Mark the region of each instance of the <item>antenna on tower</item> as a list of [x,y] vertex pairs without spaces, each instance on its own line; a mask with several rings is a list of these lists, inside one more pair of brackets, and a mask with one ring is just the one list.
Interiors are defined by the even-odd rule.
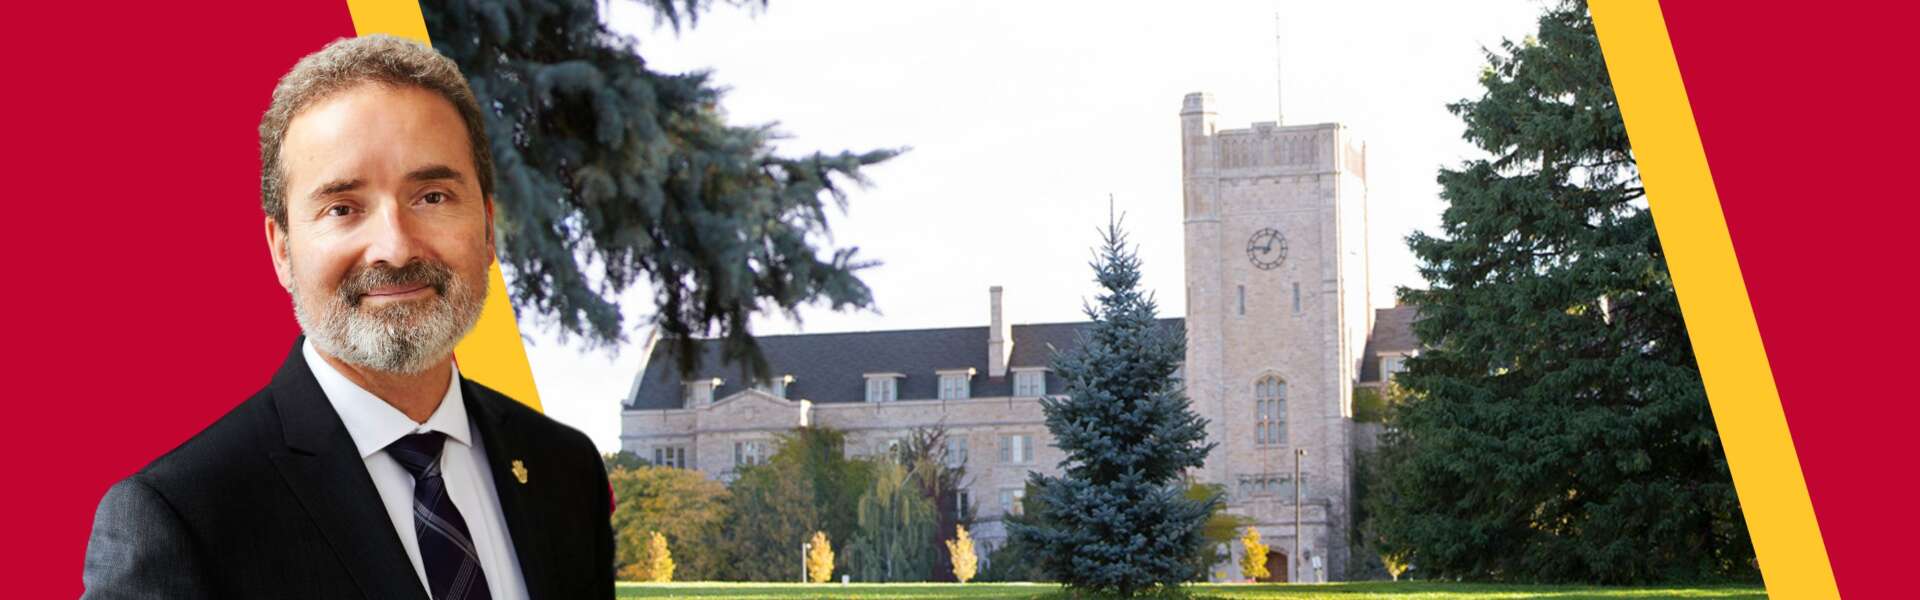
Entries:
[[1275,16],[1276,63],[1276,87],[1277,91],[1276,102],[1276,125],[1284,125],[1284,99],[1283,66],[1284,44],[1282,33],[1282,24],[1280,12],[1276,9]]

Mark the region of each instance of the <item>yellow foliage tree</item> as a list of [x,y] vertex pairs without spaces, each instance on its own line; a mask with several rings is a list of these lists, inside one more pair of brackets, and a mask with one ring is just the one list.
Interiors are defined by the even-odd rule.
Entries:
[[1269,550],[1269,546],[1262,543],[1258,530],[1252,527],[1247,527],[1240,540],[1245,552],[1240,561],[1240,565],[1243,576],[1252,579],[1267,578],[1270,574],[1266,565]]
[[658,532],[650,532],[649,553],[649,571],[647,580],[658,583],[671,582],[675,566],[671,556],[665,536]]
[[816,531],[811,540],[806,560],[809,581],[816,583],[824,583],[831,580],[834,558],[833,549],[824,531]]
[[958,582],[965,584],[977,574],[977,558],[972,539],[964,526],[956,525],[957,535],[956,539],[945,542],[951,557],[953,573]]
[[1399,578],[1409,568],[1409,563],[1405,552],[1388,552],[1381,555],[1382,560],[1385,568],[1393,580],[1397,582]]

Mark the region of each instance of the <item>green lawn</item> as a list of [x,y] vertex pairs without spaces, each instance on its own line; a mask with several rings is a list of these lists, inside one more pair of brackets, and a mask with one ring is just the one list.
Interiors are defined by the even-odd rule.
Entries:
[[[1189,588],[1197,597],[1254,600],[1360,600],[1378,598],[1433,600],[1499,600],[1514,599],[1593,600],[1674,598],[1744,600],[1766,599],[1765,590],[1759,586],[1596,587],[1586,586],[1545,586],[1401,582],[1358,582],[1310,585],[1262,584],[1258,585],[1210,584],[1196,585]],[[620,598],[721,598],[751,600],[826,599],[921,600],[957,598],[1031,598],[1059,589],[1051,584],[823,584],[686,583],[654,584],[620,583],[617,593]]]

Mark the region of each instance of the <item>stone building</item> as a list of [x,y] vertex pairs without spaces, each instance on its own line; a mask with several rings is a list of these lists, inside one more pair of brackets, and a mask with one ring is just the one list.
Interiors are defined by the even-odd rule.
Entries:
[[[1228,511],[1252,517],[1273,551],[1269,564],[1277,579],[1342,579],[1348,563],[1355,428],[1351,417],[1353,390],[1397,369],[1398,360],[1411,353],[1404,309],[1384,309],[1379,324],[1398,329],[1379,332],[1368,299],[1365,147],[1339,124],[1294,125],[1258,123],[1247,129],[1216,130],[1210,95],[1189,94],[1181,109],[1187,315],[1162,324],[1184,328],[1188,352],[1182,373],[1194,410],[1209,421],[1209,439],[1219,445],[1196,476],[1228,487]],[[1086,323],[1011,324],[1005,317],[1002,288],[993,287],[986,327],[761,336],[775,378],[768,382],[741,381],[739,367],[720,364],[717,342],[704,342],[707,354],[697,377],[682,379],[663,345],[652,349],[623,410],[622,447],[656,463],[694,469],[725,481],[737,466],[765,461],[778,435],[796,426],[825,426],[847,432],[849,455],[882,455],[915,427],[942,425],[950,432],[951,451],[965,456],[970,480],[963,497],[976,511],[975,537],[986,548],[1005,540],[1001,517],[1018,508],[1028,470],[1055,472],[1063,454],[1052,446],[1037,399],[1063,391],[1064,383],[1048,369],[1050,351],[1069,349]],[[1302,561],[1290,561],[1295,535],[1294,471],[1297,449],[1301,476]],[[1237,580],[1238,569],[1232,560],[1215,571]],[[1279,568],[1296,562],[1313,572]]]

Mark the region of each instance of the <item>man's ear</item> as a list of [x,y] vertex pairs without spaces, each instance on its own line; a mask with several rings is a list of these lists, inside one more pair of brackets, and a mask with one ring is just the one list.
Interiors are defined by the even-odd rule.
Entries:
[[497,258],[498,254],[495,246],[494,211],[494,198],[490,195],[485,197],[483,204],[485,208],[485,228],[486,240],[489,254]]
[[293,287],[293,281],[288,250],[286,231],[270,216],[265,216],[264,220],[266,239],[270,254],[278,280],[282,288],[291,291]]

